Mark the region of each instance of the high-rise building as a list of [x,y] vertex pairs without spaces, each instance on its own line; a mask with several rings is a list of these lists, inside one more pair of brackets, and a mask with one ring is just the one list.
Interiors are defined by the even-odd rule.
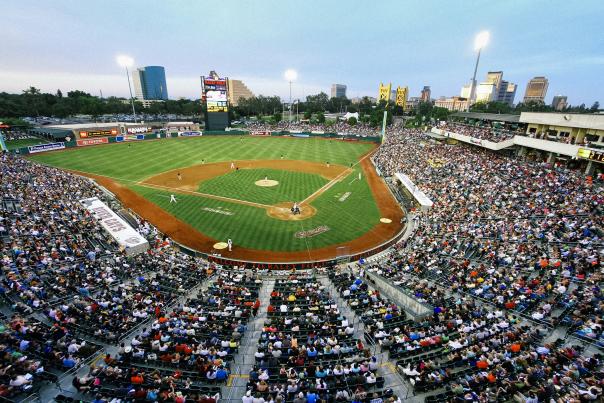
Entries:
[[517,85],[504,80],[502,80],[499,88],[498,95],[496,101],[506,103],[510,106],[513,106]]
[[423,102],[430,102],[431,100],[431,90],[430,86],[424,86],[421,92],[420,99]]
[[331,89],[331,98],[346,98],[346,92],[347,86],[342,84],[332,84]]
[[[504,102],[512,106],[514,99],[517,85],[504,80],[503,79],[503,71],[491,71],[487,73],[486,80],[480,84],[476,84],[476,88],[474,92],[474,99],[471,103],[478,102]],[[461,97],[467,99],[470,97],[471,83],[462,87],[461,93]]]
[[527,85],[525,93],[523,102],[535,101],[543,103],[547,92],[548,86],[548,78],[541,76],[537,76],[530,80]]
[[568,106],[567,103],[567,96],[563,95],[555,95],[552,102],[551,106],[552,106],[554,110],[559,111],[563,110]]
[[240,80],[228,79],[228,101],[231,106],[237,106],[240,99],[245,98],[251,98],[255,96],[244,83]]
[[142,101],[149,100],[168,100],[168,94],[166,82],[165,69],[161,66],[144,66],[146,67],[137,68],[133,73],[133,83],[134,85],[136,98]]
[[494,101],[497,95],[497,87],[494,83],[488,82],[481,82],[477,87],[475,93],[475,102],[483,102],[485,103]]
[[471,90],[471,83],[470,83],[463,86],[460,93],[461,98],[469,99]]

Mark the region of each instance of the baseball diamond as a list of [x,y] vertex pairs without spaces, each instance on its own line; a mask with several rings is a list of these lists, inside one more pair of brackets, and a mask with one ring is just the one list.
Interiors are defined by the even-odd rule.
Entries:
[[[204,136],[198,137],[154,140],[132,144],[112,144],[52,152],[31,156],[36,161],[66,169],[93,179],[116,195],[123,204],[181,244],[204,253],[218,253],[225,258],[267,262],[295,262],[331,259],[337,257],[338,248],[346,247],[350,254],[359,253],[388,241],[400,232],[403,212],[372,165],[370,157],[376,148],[375,144],[359,141],[353,142],[315,138]],[[232,239],[232,250],[214,248],[228,239]],[[392,220],[393,224],[384,224],[383,217]]]

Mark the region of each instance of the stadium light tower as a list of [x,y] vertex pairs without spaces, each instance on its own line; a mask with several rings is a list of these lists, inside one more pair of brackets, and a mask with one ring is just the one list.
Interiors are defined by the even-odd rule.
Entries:
[[131,87],[129,71],[128,68],[134,66],[134,60],[132,57],[125,55],[118,55],[116,58],[118,65],[125,68],[127,77],[131,103],[133,114],[135,124],[136,122],[136,114],[135,109],[134,100]]
[[482,31],[476,35],[474,42],[474,48],[477,52],[477,57],[474,70],[473,77],[471,83],[469,98],[467,104],[466,111],[469,111],[470,104],[474,98],[476,89],[476,75],[482,49],[487,45],[491,34],[487,31]]
[[297,73],[294,69],[289,69],[285,71],[284,75],[285,79],[289,82],[289,99],[290,113],[289,120],[291,123],[292,103],[292,82],[296,80],[297,78]]

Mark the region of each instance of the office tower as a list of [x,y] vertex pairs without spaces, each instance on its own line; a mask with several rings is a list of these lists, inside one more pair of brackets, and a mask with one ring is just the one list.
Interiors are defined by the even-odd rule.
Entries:
[[331,89],[331,98],[345,98],[346,96],[346,92],[347,86],[342,84],[332,84]]
[[165,69],[161,66],[144,66],[146,67],[137,68],[133,73],[133,83],[134,85],[136,98],[142,101],[145,100],[168,100],[168,94],[166,82]]
[[538,76],[530,80],[527,85],[523,101],[524,103],[534,101],[543,103],[547,92],[548,86],[548,82],[547,78],[542,76]]

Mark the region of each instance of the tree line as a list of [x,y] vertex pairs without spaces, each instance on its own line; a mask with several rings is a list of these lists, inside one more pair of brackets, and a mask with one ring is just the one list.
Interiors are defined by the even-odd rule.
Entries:
[[[3,119],[30,116],[50,116],[60,118],[81,114],[97,117],[106,114],[131,114],[131,106],[128,99],[116,97],[101,98],[79,90],[67,92],[65,96],[60,89],[55,94],[43,93],[33,86],[19,94],[0,93],[0,115]],[[324,113],[359,112],[360,121],[376,126],[381,125],[383,113],[387,109],[389,124],[393,116],[411,115],[416,125],[436,120],[446,120],[449,114],[448,110],[434,106],[432,102],[421,102],[413,111],[406,111],[393,103],[381,102],[377,104],[369,97],[362,97],[357,104],[346,98],[330,98],[324,91],[314,95],[308,95],[305,100],[296,100],[291,107],[296,112],[302,113],[306,119],[312,119],[319,123],[325,121]],[[230,108],[231,120],[247,117],[271,116],[277,121],[282,119],[282,112],[291,106],[284,104],[279,96],[258,96],[238,99],[238,105]],[[142,103],[135,101],[136,111],[154,115],[171,114],[191,116],[201,118],[205,110],[200,100],[179,99],[152,103],[147,107],[143,107]],[[502,102],[478,102],[469,109],[473,112],[498,113],[518,113],[526,111],[537,112],[553,112],[554,108],[541,102],[519,103],[514,107]],[[592,113],[599,110],[599,103],[595,102],[589,109],[583,104],[576,106],[568,106],[561,112],[580,113]]]
[[588,109],[584,103],[577,106],[568,105],[564,108],[560,110],[556,110],[551,106],[539,101],[530,101],[525,103],[519,103],[513,106],[503,102],[477,102],[469,108],[471,112],[506,114],[518,114],[522,112],[555,112],[578,113],[594,113],[599,111],[600,106],[598,100]]
[[[60,89],[55,94],[43,93],[35,87],[31,87],[19,94],[0,93],[0,116],[5,117],[44,116],[61,118],[81,114],[89,115],[96,117],[106,114],[131,114],[131,105],[128,99],[113,97],[101,98],[79,90],[67,92],[65,96]],[[203,112],[201,102],[197,100],[182,99],[153,103],[147,108],[143,107],[142,103],[135,101],[136,110],[144,113],[157,114],[173,114],[194,116],[199,115]]]

